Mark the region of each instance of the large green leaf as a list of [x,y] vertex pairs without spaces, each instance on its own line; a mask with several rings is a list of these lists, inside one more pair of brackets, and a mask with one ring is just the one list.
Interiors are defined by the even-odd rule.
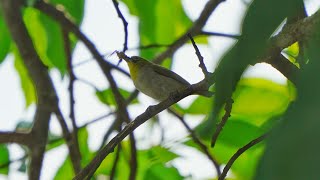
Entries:
[[[8,163],[10,159],[9,158],[9,151],[6,145],[0,145],[0,166]],[[9,171],[9,165],[7,166],[3,166],[5,167],[0,168],[0,174],[3,174],[8,175]]]
[[68,13],[67,16],[69,18],[75,23],[79,26],[82,21],[84,13],[84,10],[85,0],[49,0],[50,3],[54,4],[60,9],[64,8],[63,9],[64,11]]
[[268,44],[268,40],[273,33],[285,19],[287,16],[291,16],[295,12],[299,10],[298,5],[300,0],[282,0],[284,1],[270,0],[266,1],[262,0],[254,0],[250,6],[243,22],[242,29],[242,36],[235,46],[223,57],[215,72],[216,82],[216,96],[215,105],[213,113],[217,114],[220,110],[226,101],[231,95],[243,72],[249,64],[254,64],[258,61],[258,57],[262,55]]
[[320,120],[319,122],[320,113],[319,109],[320,105],[320,97],[318,93],[320,90],[320,79],[315,77],[320,71],[320,63],[319,59],[320,55],[319,47],[320,43],[320,27],[318,26],[315,30],[316,34],[308,38],[310,38],[306,45],[309,62],[302,70],[297,85],[298,96],[296,102],[292,104],[284,117],[284,120],[277,127],[270,136],[269,140],[266,147],[266,151],[262,159],[256,175],[256,180],[267,180],[271,179],[276,180],[293,180],[308,179],[312,180],[319,179],[320,175],[319,168],[318,168],[320,160],[319,151],[320,153],[320,143],[319,139],[320,135]]
[[9,51],[10,46],[11,42],[10,34],[9,33],[6,24],[3,19],[1,12],[0,13],[0,64],[2,63]]
[[26,107],[27,107],[36,101],[36,93],[34,85],[24,64],[16,48],[15,47],[13,51],[15,59],[14,63],[15,69],[16,69],[18,73],[20,78],[20,82],[24,95],[25,99],[25,103]]
[[184,177],[180,175],[179,171],[174,167],[167,167],[163,164],[162,164],[158,163],[160,164],[155,164],[153,165],[147,170],[145,175],[143,179],[146,180],[151,180],[149,179],[156,180],[166,180],[170,179],[171,180],[180,180],[184,179]]
[[[66,57],[64,49],[63,34],[62,29],[59,23],[35,9],[29,7],[24,9],[24,20],[28,30],[31,36],[36,49],[44,64],[51,68],[54,67],[58,69],[63,76],[66,72],[66,68],[67,66]],[[77,24],[80,25],[83,17],[84,4],[84,0],[79,1],[71,0],[66,1],[58,0],[54,0],[50,2],[53,3],[60,10],[64,11],[66,17],[70,19]],[[75,45],[77,39],[71,38],[72,42],[72,50]]]
[[[139,19],[139,28],[140,44],[144,45],[155,44],[170,44],[185,32],[192,24],[190,19],[186,15],[183,8],[180,0],[155,0],[151,1],[137,0],[122,0],[128,7],[131,14],[137,16]],[[141,56],[148,59],[152,59],[155,55],[163,50],[163,48],[159,48],[157,49],[149,49],[141,50]]]

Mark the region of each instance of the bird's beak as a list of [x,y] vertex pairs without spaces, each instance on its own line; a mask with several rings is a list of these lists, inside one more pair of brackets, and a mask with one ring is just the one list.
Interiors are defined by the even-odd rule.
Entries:
[[116,53],[120,60],[121,59],[122,59],[126,61],[126,62],[130,62],[132,60],[127,56],[126,55],[124,52],[120,52],[116,51]]

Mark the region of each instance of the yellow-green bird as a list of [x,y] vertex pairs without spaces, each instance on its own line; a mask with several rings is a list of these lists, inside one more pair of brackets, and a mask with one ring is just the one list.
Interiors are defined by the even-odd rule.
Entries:
[[[148,96],[160,101],[164,100],[170,96],[171,94],[184,89],[190,86],[190,83],[180,76],[174,72],[163,67],[146,60],[138,56],[134,56],[130,57],[126,56],[123,52],[116,52],[119,58],[125,60],[128,65],[131,77],[136,88],[141,92]],[[207,97],[211,97],[212,93],[206,90],[197,92],[197,94],[202,95]]]

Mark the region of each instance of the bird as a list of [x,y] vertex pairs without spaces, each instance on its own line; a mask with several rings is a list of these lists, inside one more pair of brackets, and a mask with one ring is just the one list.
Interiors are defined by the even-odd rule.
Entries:
[[[118,58],[125,60],[129,68],[130,75],[133,82],[136,88],[141,92],[150,97],[159,101],[162,101],[168,98],[172,94],[187,88],[192,85],[190,83],[179,75],[172,71],[138,56],[134,56],[130,57],[126,56],[124,52],[120,52],[116,51]],[[201,95],[208,97],[212,97],[212,92],[206,90],[202,90],[195,93]]]

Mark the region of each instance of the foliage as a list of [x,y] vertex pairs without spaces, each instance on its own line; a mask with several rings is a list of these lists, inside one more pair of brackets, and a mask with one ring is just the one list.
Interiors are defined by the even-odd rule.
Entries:
[[[316,179],[320,176],[317,170],[320,148],[319,140],[320,134],[319,108],[320,104],[320,85],[319,78],[314,78],[320,70],[319,51],[320,41],[319,26],[304,39],[299,39],[280,50],[297,69],[299,77],[295,85],[289,81],[283,84],[260,78],[242,78],[243,73],[248,66],[261,62],[261,59],[272,46],[271,38],[283,23],[300,13],[302,1],[296,0],[270,1],[253,0],[249,7],[241,25],[242,31],[241,36],[231,49],[227,51],[220,61],[214,73],[215,83],[213,89],[216,95],[212,98],[197,97],[185,108],[178,105],[174,106],[181,114],[192,118],[199,115],[204,117],[193,130],[195,134],[207,147],[209,152],[220,165],[227,164],[236,151],[252,140],[266,133],[271,132],[267,140],[245,151],[231,167],[232,178],[236,180],[249,179],[281,179],[285,180],[304,179]],[[134,0],[122,0],[121,3],[127,7],[131,15],[137,17],[139,25],[138,29],[140,45],[156,44],[161,45],[170,45],[178,38],[187,32],[193,23],[186,13],[181,0],[156,0],[152,1]],[[68,76],[67,59],[65,53],[63,34],[64,27],[55,20],[33,7],[36,1],[28,1],[22,10],[23,18],[36,50],[41,60],[48,68],[48,72],[52,69],[57,69],[62,77]],[[171,179],[183,179],[187,178],[172,162],[182,156],[165,146],[167,142],[137,149],[137,179],[154,179],[158,180]],[[0,66],[9,54],[13,55],[15,68],[20,78],[21,89],[24,95],[26,108],[37,101],[37,94],[34,87],[35,83],[31,78],[5,23],[2,12],[0,12]],[[130,161],[132,151],[130,141],[125,139],[104,160],[96,172],[94,176],[110,177],[114,169],[116,179],[128,179],[131,170]],[[75,25],[80,26],[84,15],[85,0],[50,0],[49,2],[61,10]],[[90,133],[85,126],[78,129],[78,137],[79,148],[81,155],[81,166],[84,167],[100,152],[89,148],[88,144]],[[234,99],[230,116],[219,137],[214,148],[209,147],[210,141],[217,125],[225,114],[224,105],[229,98]],[[102,106],[114,107],[118,106],[110,86],[102,90],[95,89],[95,96]],[[75,175],[70,157],[68,154],[55,175],[54,179],[72,179]],[[10,161],[10,155],[7,145],[0,145],[0,174],[8,175],[10,170],[7,166],[1,167]],[[50,151],[65,145],[63,138],[48,131],[49,136],[46,152]],[[140,55],[146,58],[151,59],[163,52],[167,47],[140,49]],[[203,149],[192,139],[187,138],[182,142],[176,142],[180,146],[186,146],[203,153]],[[118,88],[120,93],[126,100],[132,94],[126,89]],[[78,39],[71,33],[71,50],[75,48]],[[127,106],[142,104],[141,100],[136,98]],[[207,38],[198,38],[197,42],[207,44]],[[171,67],[171,63],[166,62],[166,67]],[[23,166],[29,165],[23,160]]]

